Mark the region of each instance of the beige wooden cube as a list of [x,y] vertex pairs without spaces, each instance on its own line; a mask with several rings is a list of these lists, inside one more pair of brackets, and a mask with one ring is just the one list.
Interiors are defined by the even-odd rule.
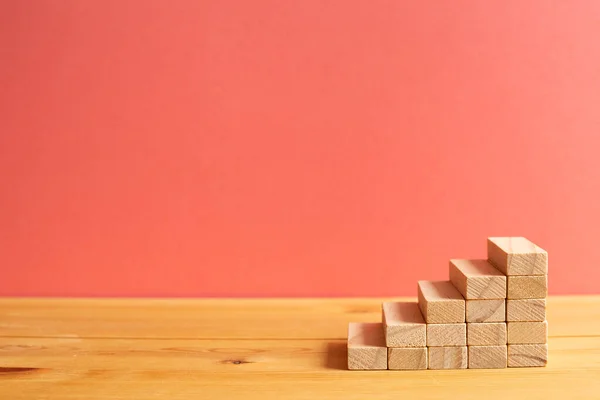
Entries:
[[505,321],[505,299],[494,299],[492,300],[466,300],[466,322],[501,322]]
[[548,284],[547,275],[541,276],[507,276],[507,298],[512,300],[515,299],[539,299],[547,297],[547,288]]
[[468,364],[467,359],[468,355],[466,346],[459,347],[455,346],[453,347],[428,347],[428,369],[466,369]]
[[353,370],[383,370],[387,369],[387,361],[388,357],[383,330],[383,323],[350,323],[348,333],[348,369]]
[[510,299],[506,301],[506,321],[542,321],[546,320],[546,299],[530,299],[510,300]]
[[468,369],[490,369],[507,368],[507,345],[500,345],[498,346],[468,346]]
[[548,337],[548,324],[546,320],[542,322],[507,322],[507,332],[508,344],[543,344],[547,343]]
[[548,268],[548,256],[547,252],[527,239],[522,237],[492,237],[488,239],[488,259],[496,268],[507,276],[518,275],[546,275]]
[[387,347],[422,347],[426,346],[426,324],[420,310],[419,305],[415,302],[385,302],[382,306],[383,321],[386,343]]
[[388,348],[388,369],[393,370],[416,370],[427,369],[428,364],[427,359],[427,347],[416,347],[414,348]]
[[494,323],[467,323],[467,344],[470,346],[490,346],[507,345],[507,332],[506,323],[502,322],[498,322]]
[[467,345],[466,339],[467,335],[466,323],[458,323],[456,324],[427,324],[427,346],[434,347],[461,346]]
[[453,284],[466,300],[475,299],[506,299],[506,276],[496,269],[486,260],[450,259],[449,272],[450,280]]
[[508,367],[541,367],[546,366],[548,358],[548,344],[526,344],[512,345],[508,345]]
[[418,281],[418,303],[426,322],[429,323],[465,323],[465,301],[459,291],[454,287],[450,281]]

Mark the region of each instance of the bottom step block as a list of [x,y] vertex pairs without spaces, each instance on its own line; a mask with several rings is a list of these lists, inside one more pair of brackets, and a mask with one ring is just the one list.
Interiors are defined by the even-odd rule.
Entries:
[[497,346],[469,346],[468,351],[468,369],[490,369],[507,368],[507,345],[499,345]]
[[350,323],[348,330],[348,369],[353,370],[387,370],[387,365],[388,351],[385,343],[384,332],[382,323]]
[[388,348],[388,369],[393,370],[416,370],[427,369],[428,364],[427,361],[427,347],[419,347],[417,348]]
[[518,345],[508,345],[508,367],[541,367],[546,366],[548,357],[548,344],[520,344]]
[[428,347],[428,369],[463,369],[467,368],[467,346],[459,346],[457,347]]

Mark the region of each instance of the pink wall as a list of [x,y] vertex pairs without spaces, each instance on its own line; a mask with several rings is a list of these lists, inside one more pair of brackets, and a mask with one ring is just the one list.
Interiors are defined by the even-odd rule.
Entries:
[[550,252],[551,293],[600,293],[600,201],[600,1],[279,1],[146,1],[0,1],[0,295],[216,296],[326,296],[415,295],[416,279],[445,278],[449,257],[484,257],[487,235],[524,235]]

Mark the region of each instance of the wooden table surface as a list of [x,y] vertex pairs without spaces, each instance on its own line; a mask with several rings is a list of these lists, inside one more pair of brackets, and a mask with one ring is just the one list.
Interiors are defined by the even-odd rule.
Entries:
[[548,304],[550,362],[546,368],[442,371],[347,371],[346,366],[346,338],[348,321],[380,321],[380,304],[384,299],[163,300],[131,299],[0,299],[0,399],[171,399],[426,399],[441,398],[489,400],[496,399],[596,399],[600,398],[600,296],[551,297]]

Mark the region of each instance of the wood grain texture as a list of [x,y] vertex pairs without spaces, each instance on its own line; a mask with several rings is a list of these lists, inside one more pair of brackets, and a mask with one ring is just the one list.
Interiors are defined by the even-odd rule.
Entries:
[[506,321],[542,321],[546,320],[546,299],[523,299],[519,300],[506,300]]
[[439,347],[454,346],[463,346],[467,345],[466,341],[467,331],[465,323],[460,323],[456,324],[427,324],[427,346]]
[[450,281],[418,281],[418,303],[426,322],[429,323],[461,323],[465,322],[465,301],[459,291],[454,287]]
[[505,299],[496,299],[492,300],[466,300],[466,322],[501,322],[505,321]]
[[[346,340],[348,324],[353,321],[370,322],[381,322],[381,302],[386,301],[415,301],[415,298],[299,299],[65,299],[51,299],[5,298],[0,300],[0,336],[84,338],[134,338],[157,339],[163,338],[200,339],[332,339]],[[597,296],[552,296],[547,299],[547,319],[552,321],[552,333],[555,337],[600,334],[600,309]],[[289,317],[290,311],[295,317]]]
[[382,319],[384,328],[386,344],[389,347],[421,347],[426,346],[426,324],[420,310],[419,305],[415,302],[384,302],[382,305]]
[[[299,400],[318,396],[329,399],[355,400],[369,398],[394,399],[405,397],[429,400],[448,397],[448,392],[460,399],[551,398],[596,398],[600,390],[600,317],[600,296],[549,297],[547,313],[552,323],[549,340],[550,360],[546,368],[513,368],[493,371],[347,371],[347,323],[353,320],[380,320],[381,302],[392,299],[308,299],[242,300],[48,299],[0,299],[0,392],[3,398],[14,400],[44,399],[49,400],[133,400],[155,398],[213,400],[227,398]],[[263,336],[250,336],[254,331]],[[231,319],[222,316],[230,312]],[[312,324],[312,330],[302,328]]]
[[542,322],[507,322],[507,332],[508,344],[542,344],[547,343],[548,337],[548,324],[547,320]]
[[428,347],[428,368],[433,370],[448,369],[463,369],[467,368],[467,359],[468,355],[466,346],[458,347],[454,346],[452,347]]
[[449,264],[449,276],[452,283],[462,295],[466,299],[506,299],[506,276],[496,269],[486,260],[452,259]]
[[[216,375],[280,373],[303,373],[326,374],[347,370],[347,340],[286,340],[249,340],[227,339],[223,340],[137,339],[0,338],[0,368],[15,370],[27,368],[35,369],[42,376],[55,370],[70,371],[128,371],[132,369],[149,372],[172,371],[186,371],[195,374],[209,371]],[[600,356],[600,337],[552,338],[548,340],[552,351],[551,367],[554,372],[561,371],[589,369],[596,365]],[[7,380],[0,373],[0,389]]]
[[350,323],[348,329],[348,369],[355,370],[380,370],[387,369],[387,350],[385,342],[382,323]]
[[523,344],[521,345],[508,345],[508,367],[541,367],[546,366],[548,359],[548,344]]
[[496,237],[494,238],[488,238],[488,260],[500,271],[506,275],[546,275],[548,270],[548,256],[547,252],[527,239],[522,237]]
[[547,297],[547,276],[543,276],[511,276],[507,277],[507,299],[539,299]]
[[418,348],[388,348],[388,368],[391,370],[416,370],[427,369],[428,364],[427,359],[427,347],[420,347]]
[[499,345],[497,346],[468,346],[468,369],[490,369],[507,368],[507,345]]
[[506,323],[502,322],[498,322],[494,323],[467,323],[467,345],[472,346],[488,346],[507,345],[507,330]]

